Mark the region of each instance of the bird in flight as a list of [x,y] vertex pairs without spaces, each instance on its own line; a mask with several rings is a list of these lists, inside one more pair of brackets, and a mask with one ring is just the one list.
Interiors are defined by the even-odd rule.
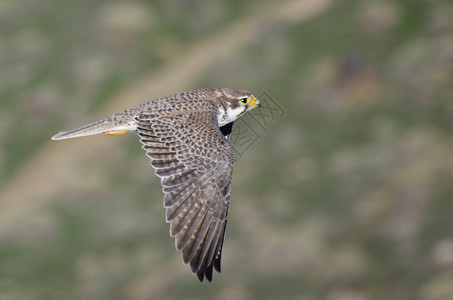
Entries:
[[213,268],[220,273],[221,267],[221,257],[230,198],[233,167],[233,148],[228,140],[232,130],[233,122],[247,112],[257,107],[261,107],[260,101],[248,91],[228,88],[214,88],[189,91],[158,99],[130,108],[106,118],[75,129],[61,132],[52,137],[52,141],[104,133],[110,135],[116,135],[136,130],[146,154],[151,160],[150,164],[155,170],[155,174],[160,178],[164,195],[163,204],[166,210],[166,220],[170,225],[170,235],[175,238],[176,249],[182,252],[183,263],[190,265],[192,272],[197,274],[199,280],[212,280]]

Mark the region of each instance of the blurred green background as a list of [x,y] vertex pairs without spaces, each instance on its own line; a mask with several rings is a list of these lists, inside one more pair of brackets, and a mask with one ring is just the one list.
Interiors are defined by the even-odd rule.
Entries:
[[[359,1],[340,0],[230,1],[121,1],[1,0],[0,11],[0,299],[317,299],[342,300],[395,299],[453,299],[453,2],[445,0]],[[257,142],[236,160],[232,197],[221,274],[214,274],[213,282],[200,284],[176,251],[164,220],[161,187],[134,133],[115,137],[99,136],[56,142],[49,141],[53,134],[88,123],[148,100],[199,87],[236,87],[252,91],[256,96],[265,91],[287,112],[269,123]]]

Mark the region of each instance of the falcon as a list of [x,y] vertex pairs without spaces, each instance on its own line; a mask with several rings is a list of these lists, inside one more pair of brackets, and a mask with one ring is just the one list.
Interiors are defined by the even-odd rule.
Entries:
[[163,204],[166,210],[166,220],[170,225],[170,235],[175,238],[176,249],[182,253],[183,262],[190,265],[191,270],[201,282],[205,277],[208,281],[212,280],[213,269],[221,273],[221,258],[230,199],[233,168],[233,148],[229,141],[232,130],[233,122],[250,110],[261,106],[259,100],[248,91],[228,88],[214,88],[189,91],[154,100],[147,103],[135,106],[106,118],[75,129],[61,132],[52,137],[52,141],[98,134],[118,135],[131,131],[137,131],[143,148],[150,159],[156,175],[160,178],[164,195]]

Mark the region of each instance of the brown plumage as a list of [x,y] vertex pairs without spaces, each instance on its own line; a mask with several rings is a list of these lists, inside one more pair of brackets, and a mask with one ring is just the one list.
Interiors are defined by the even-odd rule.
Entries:
[[112,134],[119,134],[132,130],[137,130],[143,148],[150,159],[156,175],[160,177],[164,195],[164,206],[166,210],[166,221],[170,223],[170,235],[174,237],[177,250],[181,251],[184,263],[189,264],[193,273],[196,273],[201,282],[206,277],[208,281],[212,280],[213,268],[220,272],[220,265],[229,205],[233,167],[233,150],[228,140],[234,120],[246,112],[260,105],[259,101],[249,92],[241,90],[224,88],[226,89],[201,89],[173,95],[130,108],[99,121],[71,130],[59,133],[51,139],[57,140],[101,133]]

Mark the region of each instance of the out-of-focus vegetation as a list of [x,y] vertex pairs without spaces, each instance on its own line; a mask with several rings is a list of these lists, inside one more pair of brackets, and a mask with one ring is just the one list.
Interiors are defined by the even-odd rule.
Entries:
[[[318,299],[341,300],[396,299],[453,299],[453,24],[453,2],[444,0],[366,1],[289,0],[285,1],[101,1],[3,0],[0,7],[0,299]],[[198,87],[235,87],[251,90],[257,95],[265,90],[287,113],[269,124],[258,140],[236,163],[222,274],[215,274],[213,282],[200,284],[181,261],[165,224],[160,186],[134,134],[115,137],[100,136],[51,143],[50,137],[58,131],[82,125],[147,100]]]

